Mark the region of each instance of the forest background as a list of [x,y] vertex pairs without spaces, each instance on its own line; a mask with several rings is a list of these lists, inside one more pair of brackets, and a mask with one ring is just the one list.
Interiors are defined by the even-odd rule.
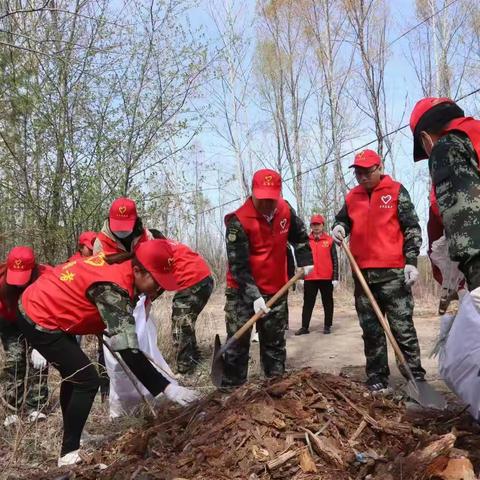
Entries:
[[306,221],[313,212],[325,215],[329,227],[354,179],[349,169],[355,151],[366,147],[377,150],[385,160],[385,171],[407,186],[424,227],[427,219],[429,180],[426,162],[414,164],[408,119],[414,103],[423,96],[447,96],[457,99],[468,115],[478,115],[480,96],[477,91],[480,66],[480,3],[467,0],[199,0],[1,0],[0,13],[0,257],[16,244],[32,245],[42,261],[53,263],[64,261],[75,249],[79,232],[100,229],[112,200],[120,195],[135,198],[145,225],[161,229],[167,236],[186,242],[205,256],[220,280],[225,272],[223,217],[249,195],[251,176],[257,168],[274,168],[282,173],[284,194]]

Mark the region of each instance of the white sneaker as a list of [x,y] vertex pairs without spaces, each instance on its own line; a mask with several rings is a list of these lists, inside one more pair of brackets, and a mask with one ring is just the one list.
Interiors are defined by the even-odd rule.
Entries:
[[77,449],[66,454],[58,459],[57,466],[60,467],[64,466],[73,465],[81,462],[82,460],[79,453],[79,449]]
[[14,414],[11,414],[6,417],[4,421],[4,426],[7,427],[16,423],[20,420],[19,419],[18,415]]
[[27,422],[30,423],[34,423],[35,421],[39,421],[44,420],[47,418],[45,414],[41,412],[37,411],[33,411],[28,415],[27,420]]
[[252,343],[258,343],[259,341],[259,337],[258,332],[254,332],[254,333],[251,340]]

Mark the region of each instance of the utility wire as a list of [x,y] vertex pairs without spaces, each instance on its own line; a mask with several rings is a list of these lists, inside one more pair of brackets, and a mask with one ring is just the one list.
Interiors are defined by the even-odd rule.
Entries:
[[[286,179],[282,179],[282,182],[286,182],[297,178],[303,175],[315,170],[323,167],[331,163],[337,159],[332,159],[323,162],[306,170]],[[375,139],[353,149],[340,155],[338,159],[342,159],[360,150],[377,142],[378,140],[376,137]],[[228,205],[236,202],[242,198],[238,197],[234,199],[215,206],[207,209],[198,213],[200,214],[198,215],[210,212]],[[406,124],[393,130],[385,134],[382,138],[382,140],[403,130],[409,126],[409,124]],[[480,88],[479,88],[455,99],[456,102],[460,101],[473,95],[480,92]]]

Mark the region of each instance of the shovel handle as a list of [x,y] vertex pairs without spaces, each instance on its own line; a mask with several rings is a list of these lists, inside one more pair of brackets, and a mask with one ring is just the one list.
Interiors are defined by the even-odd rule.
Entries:
[[392,333],[389,325],[370,289],[358,265],[345,241],[343,241],[342,246],[349,260],[351,267],[355,274],[369,300],[381,325],[397,356],[399,362],[404,368],[411,381],[416,385],[416,381],[397,342]]
[[[223,354],[225,351],[247,331],[261,318],[266,314],[261,310],[255,314],[238,330],[227,341],[221,348],[218,354],[219,355]],[[293,284],[304,276],[304,272],[303,268],[299,268],[296,274],[283,286],[266,302],[266,306],[269,308],[273,306],[289,289]]]

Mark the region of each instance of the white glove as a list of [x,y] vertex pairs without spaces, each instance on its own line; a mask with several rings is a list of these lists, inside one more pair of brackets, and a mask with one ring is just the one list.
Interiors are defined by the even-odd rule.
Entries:
[[338,285],[338,280],[333,280],[332,283],[334,290]]
[[342,244],[342,243],[346,236],[344,227],[340,225],[338,225],[333,228],[332,233],[333,240],[339,245]]
[[175,384],[170,383],[163,392],[168,399],[182,406],[185,406],[193,402],[197,401],[200,397],[200,393],[194,390],[189,389]]
[[306,276],[313,271],[314,267],[314,265],[307,265],[307,266],[300,267],[304,269],[304,276]]
[[404,269],[405,283],[408,286],[412,286],[417,280],[419,276],[419,273],[416,267],[412,265],[407,264]]
[[266,314],[270,312],[270,308],[266,306],[266,305],[265,301],[263,297],[259,297],[253,302],[253,306],[255,314],[259,312],[259,311],[263,311]]
[[480,287],[478,287],[471,291],[470,292],[470,296],[474,305],[479,313],[480,313]]
[[31,351],[31,360],[34,368],[37,369],[42,369],[46,367],[47,363],[46,359],[35,349]]

